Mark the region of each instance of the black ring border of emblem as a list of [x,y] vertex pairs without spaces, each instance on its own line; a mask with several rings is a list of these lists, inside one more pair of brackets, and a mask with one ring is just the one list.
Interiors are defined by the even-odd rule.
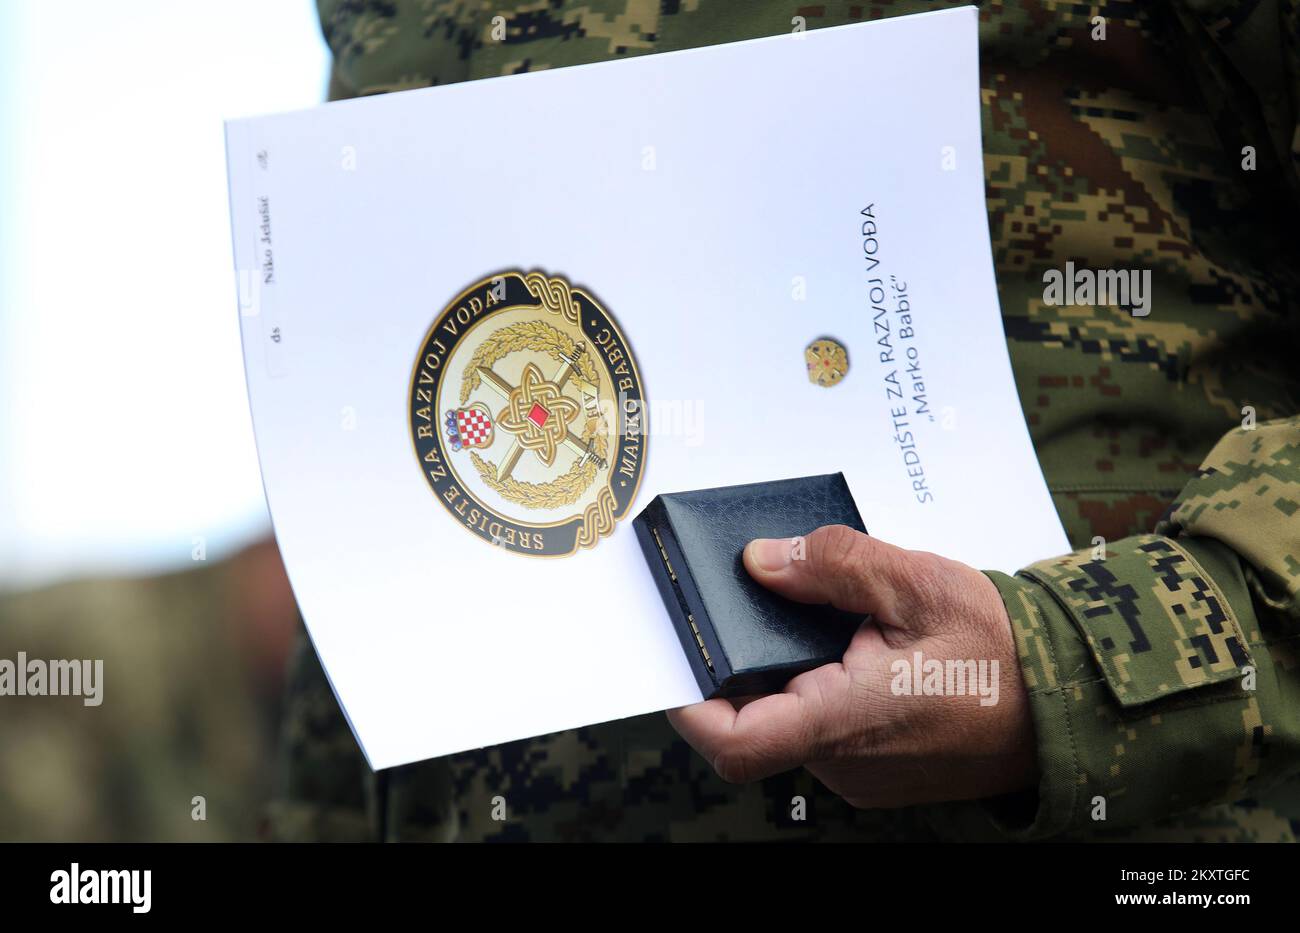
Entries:
[[[484,542],[519,555],[537,558],[562,558],[578,552],[577,535],[584,518],[580,514],[558,524],[530,525],[504,516],[465,490],[451,470],[442,428],[444,413],[435,410],[442,379],[441,363],[450,358],[467,329],[485,320],[489,315],[521,307],[540,308],[544,303],[528,289],[523,270],[509,269],[494,273],[467,287],[443,307],[424,334],[413,364],[407,395],[407,423],[418,468],[437,500],[441,502],[456,523]],[[643,385],[634,353],[616,320],[590,292],[573,286],[565,278],[535,271],[548,281],[558,278],[569,286],[570,294],[579,306],[579,327],[587,341],[588,352],[599,352],[601,365],[610,370],[603,349],[595,346],[594,334],[607,327],[630,366],[633,383],[629,391],[615,398],[635,401],[640,414],[640,427],[634,436],[640,448],[635,459],[635,480],[620,491],[613,482],[617,466],[630,444],[627,430],[627,410],[620,403],[616,450],[610,455],[610,468],[606,484],[614,498],[612,535],[635,501],[644,476],[648,444],[648,422]],[[506,297],[463,329],[459,330],[449,344],[436,336],[441,325],[477,292],[487,293],[498,280],[506,284]],[[431,386],[433,400],[430,404],[432,435],[428,438],[419,437],[419,425],[426,421],[416,413],[427,405],[417,396],[417,380],[436,341],[444,346]],[[539,530],[563,533],[564,549],[546,546],[539,550],[517,547],[488,532],[492,524],[531,534]],[[458,510],[446,493],[448,488],[454,488],[457,496],[482,513],[487,522],[472,523]],[[441,478],[425,465],[429,451],[435,451],[444,467]],[[618,377],[609,374],[617,392]],[[600,536],[590,546],[599,544]]]

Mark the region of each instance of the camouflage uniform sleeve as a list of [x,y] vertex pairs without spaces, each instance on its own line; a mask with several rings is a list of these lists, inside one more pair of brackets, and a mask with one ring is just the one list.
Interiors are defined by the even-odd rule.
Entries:
[[1078,830],[1124,827],[1213,802],[1234,800],[1300,771],[1300,514],[1300,416],[1232,431],[1219,442],[1152,534],[1138,535],[1033,564],[1012,577],[991,572],[1010,614],[1037,735],[1040,778],[1036,811],[1018,820],[1001,816],[998,828],[1018,838],[1042,838]]
[[336,701],[322,667],[308,638],[302,635],[290,665],[282,723],[276,785],[264,816],[266,835],[270,841],[321,841],[356,842],[377,840],[374,806],[376,777],[369,770]]

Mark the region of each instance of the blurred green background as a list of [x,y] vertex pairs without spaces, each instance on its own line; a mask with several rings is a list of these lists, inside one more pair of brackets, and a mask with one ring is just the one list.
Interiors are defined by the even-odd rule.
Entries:
[[[270,784],[283,664],[299,624],[266,516],[244,386],[227,204],[223,120],[244,115],[313,106],[325,95],[327,56],[311,0],[267,4],[238,0],[213,7],[145,0],[126,4],[27,1],[0,4],[0,635],[0,659],[103,659],[104,703],[87,708],[79,697],[0,696],[0,840],[255,840]],[[195,796],[206,798],[206,820],[191,819]]]

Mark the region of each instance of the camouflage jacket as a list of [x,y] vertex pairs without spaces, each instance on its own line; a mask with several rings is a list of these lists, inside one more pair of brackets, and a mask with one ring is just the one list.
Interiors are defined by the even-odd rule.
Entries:
[[[1300,824],[1300,793],[1289,779],[1300,765],[1300,366],[1300,276],[1294,223],[1300,216],[1300,68],[1297,0],[1176,0],[1083,4],[1054,0],[988,0],[980,5],[982,112],[988,213],[1005,328],[1019,392],[1041,464],[1076,553],[1032,565],[1013,577],[993,573],[1012,620],[1037,732],[1041,781],[1035,792],[980,804],[890,812],[854,811],[800,771],[741,788],[725,785],[655,716],[553,735],[371,775],[364,767],[310,650],[304,647],[293,679],[285,738],[286,769],[271,821],[279,837],[434,839],[910,839],[954,836],[1292,840]],[[380,3],[321,0],[321,21],[334,57],[331,96],[356,96],[702,45],[913,12],[945,4],[918,2],[798,4],[781,0],[418,0]],[[1069,262],[1091,269],[1150,269],[1154,298],[1146,318],[1103,306],[1047,306],[1043,275]]]

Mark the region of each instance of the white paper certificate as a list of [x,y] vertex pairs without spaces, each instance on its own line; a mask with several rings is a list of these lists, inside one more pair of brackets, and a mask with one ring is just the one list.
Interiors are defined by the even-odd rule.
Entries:
[[[227,124],[231,204],[247,380],[264,483],[279,545],[312,640],[371,765],[378,768],[699,701],[699,693],[629,525],[655,493],[843,471],[874,536],[1006,572],[1068,548],[1024,426],[1005,345],[992,269],[983,191],[975,9],[967,8],[813,32],[368,98]],[[848,372],[828,387],[812,381],[804,348],[823,337],[847,348]]]

